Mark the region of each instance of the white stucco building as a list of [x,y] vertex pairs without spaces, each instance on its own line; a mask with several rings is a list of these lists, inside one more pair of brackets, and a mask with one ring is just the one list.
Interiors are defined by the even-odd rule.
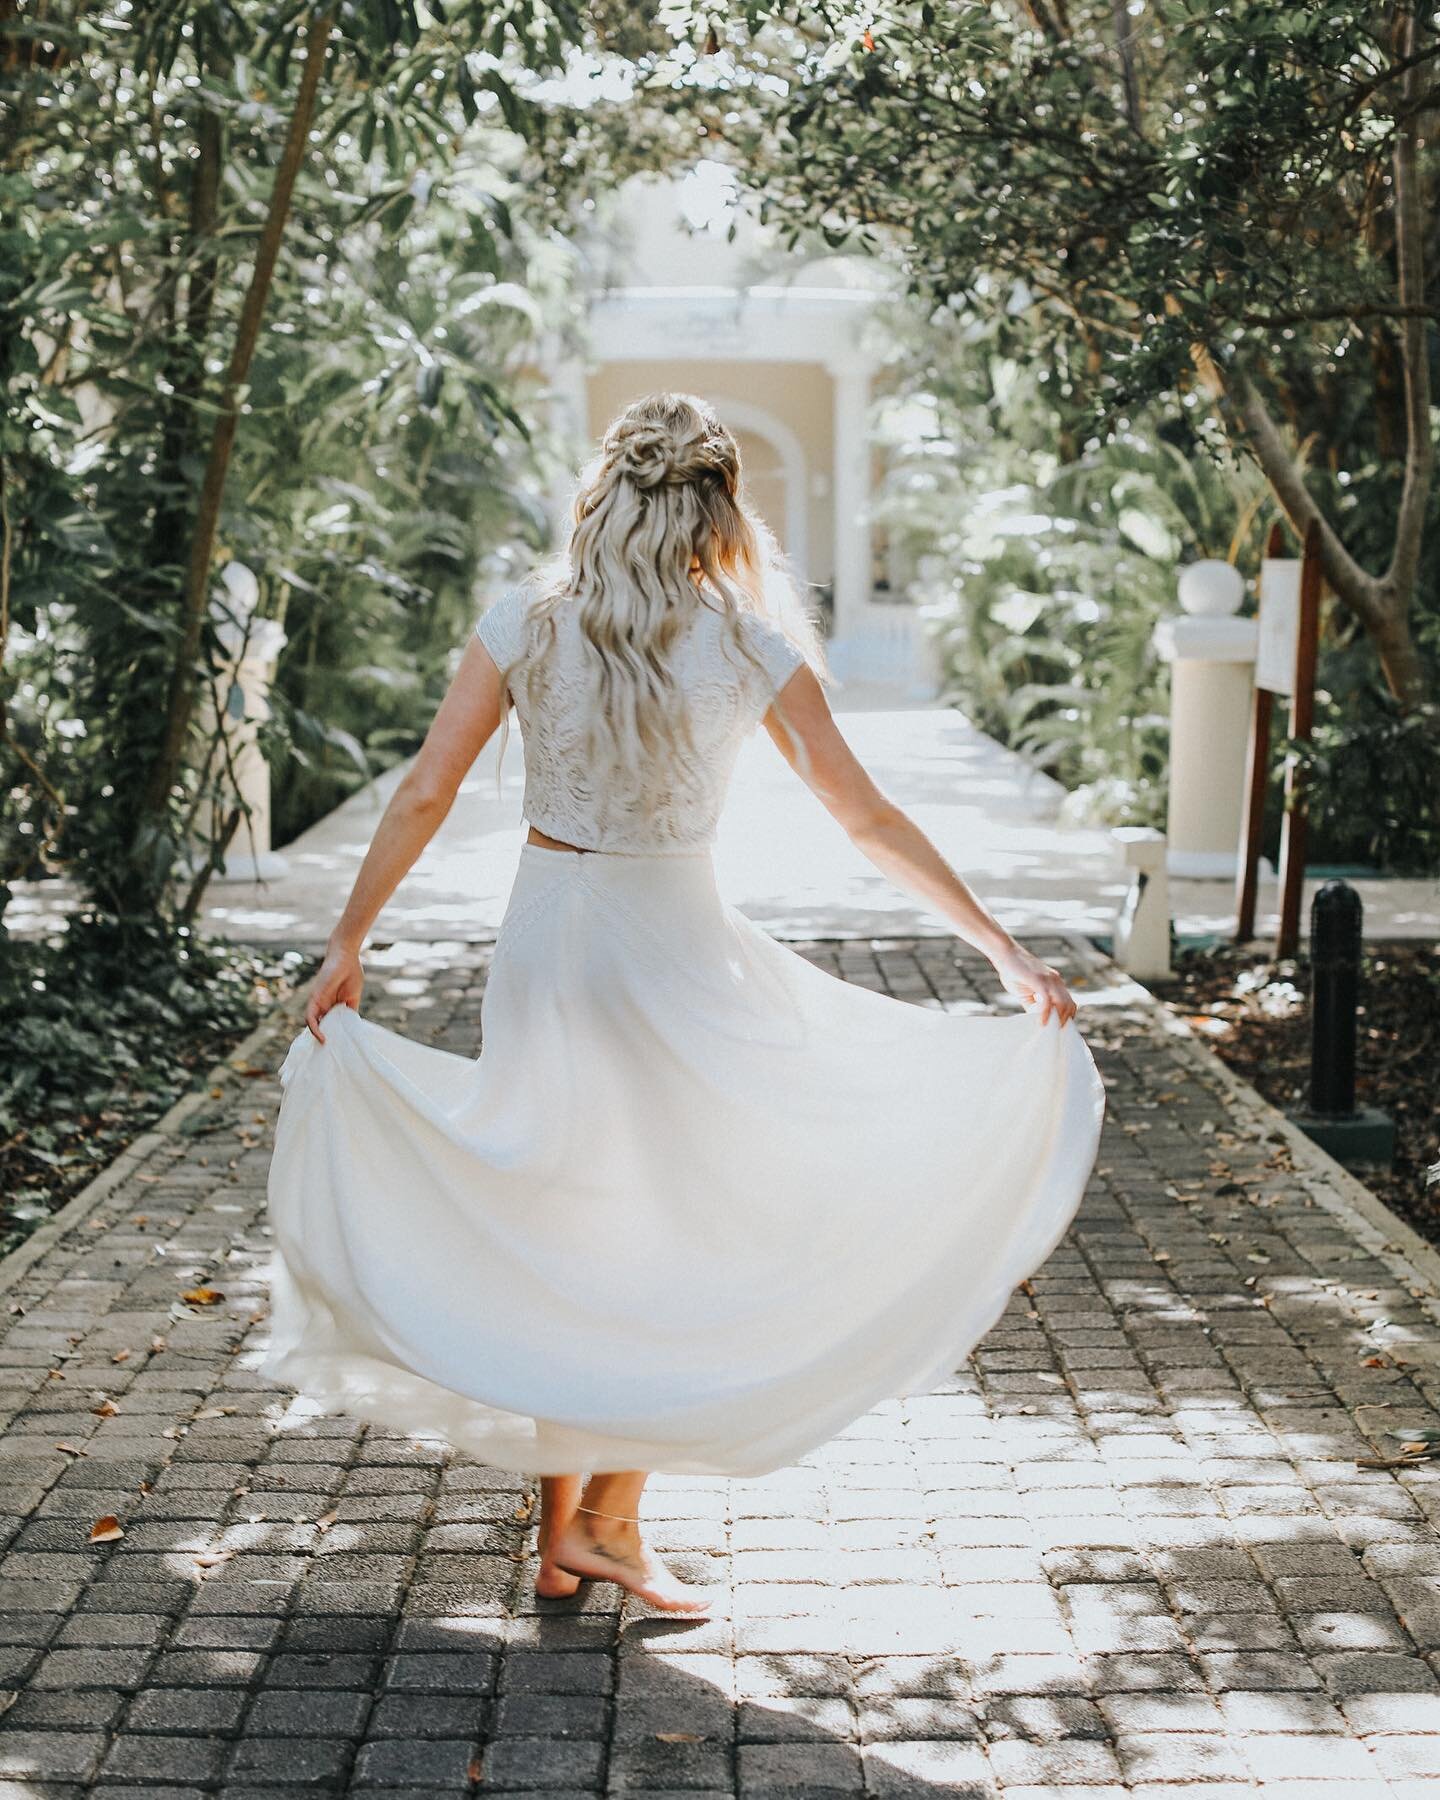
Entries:
[[808,262],[780,251],[737,205],[733,178],[717,164],[703,164],[680,182],[639,176],[624,186],[597,235],[595,276],[580,341],[564,349],[552,347],[550,374],[558,405],[578,443],[592,443],[615,413],[645,392],[667,388],[699,393],[714,404],[739,441],[749,493],[829,620],[831,665],[842,682],[880,683],[918,694],[928,683],[915,617],[871,511],[879,470],[869,428],[876,365],[870,316],[883,290],[881,270],[862,258],[838,257]]

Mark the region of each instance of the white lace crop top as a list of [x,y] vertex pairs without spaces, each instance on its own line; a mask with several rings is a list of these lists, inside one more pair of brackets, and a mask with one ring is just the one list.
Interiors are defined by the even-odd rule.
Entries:
[[[805,657],[778,627],[759,617],[746,617],[743,627],[761,667],[744,666],[727,644],[718,614],[704,608],[673,652],[675,670],[686,692],[697,766],[665,791],[664,803],[641,808],[622,794],[600,794],[586,759],[584,709],[588,678],[577,616],[561,608],[552,655],[558,659],[537,716],[531,716],[522,669],[510,687],[524,743],[526,820],[550,837],[583,849],[640,854],[688,853],[711,843],[739,748]],[[502,671],[522,654],[525,641],[525,590],[511,589],[481,616],[476,633]]]

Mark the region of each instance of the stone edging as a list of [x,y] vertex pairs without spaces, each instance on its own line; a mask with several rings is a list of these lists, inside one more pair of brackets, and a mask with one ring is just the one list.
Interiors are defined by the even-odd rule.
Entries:
[[1315,1202],[1343,1222],[1366,1250],[1387,1264],[1406,1287],[1425,1290],[1414,1297],[1433,1322],[1440,1327],[1440,1249],[1436,1248],[1234,1071],[1152,993],[1103,956],[1087,938],[1075,933],[1070,939],[1078,958],[1113,991],[1120,988],[1150,1015],[1161,1033],[1207,1078],[1220,1087],[1256,1137],[1281,1137],[1290,1151],[1297,1175]]
[[248,1061],[280,1027],[298,1016],[310,984],[309,980],[276,1007],[190,1091],[181,1096],[150,1129],[137,1138],[75,1196],[0,1261],[0,1295],[12,1289],[37,1261],[153,1156],[170,1139],[177,1135],[184,1120],[212,1099],[212,1088],[229,1086],[237,1077],[237,1066]]

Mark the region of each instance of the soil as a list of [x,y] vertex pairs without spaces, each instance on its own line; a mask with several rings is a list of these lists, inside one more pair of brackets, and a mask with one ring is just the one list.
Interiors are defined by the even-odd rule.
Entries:
[[[74,976],[46,943],[12,946],[12,960],[51,1003],[43,1018],[38,1008],[0,1039],[0,1258],[9,1253],[151,1127],[310,975],[315,959],[306,952],[220,947],[218,964],[184,1004],[176,1004],[174,990],[184,984],[173,972],[147,980],[121,971],[102,1000],[86,1001],[84,970]],[[9,994],[25,985],[12,966]],[[79,997],[66,991],[66,983],[81,988]]]
[[[1396,1123],[1396,1152],[1392,1169],[1357,1168],[1355,1172],[1389,1207],[1433,1243],[1440,1244],[1440,949],[1423,942],[1368,944],[1362,966],[1357,1021],[1357,1104],[1383,1109]],[[1180,1016],[1223,1061],[1281,1110],[1305,1106],[1308,1094],[1311,1048],[1308,964],[1304,961],[1275,961],[1258,948],[1227,947],[1181,953],[1172,982],[1150,984],[1158,998]]]

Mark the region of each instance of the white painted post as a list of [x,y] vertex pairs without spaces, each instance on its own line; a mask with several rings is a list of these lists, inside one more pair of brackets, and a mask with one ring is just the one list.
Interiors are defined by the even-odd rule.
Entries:
[[1244,795],[1246,753],[1258,632],[1255,620],[1235,617],[1245,588],[1239,572],[1229,563],[1206,560],[1182,570],[1178,590],[1183,615],[1162,620],[1154,631],[1157,650],[1172,666],[1168,825],[1168,870],[1171,876],[1234,880]]
[[1164,979],[1171,974],[1170,941],[1170,914],[1165,833],[1150,828],[1124,827],[1112,831],[1112,837],[1123,852],[1126,866],[1131,872],[1130,886],[1114,926],[1113,953],[1115,963],[1139,981]]
[[221,765],[224,780],[232,770],[237,797],[246,809],[217,880],[253,881],[274,878],[287,870],[287,859],[271,851],[271,788],[269,767],[259,747],[259,728],[271,715],[268,698],[278,657],[287,636],[277,621],[253,618],[259,590],[251,570],[232,560],[220,574],[229,600],[217,609],[216,632],[226,657],[218,672],[217,692],[221,713],[219,722],[228,752],[228,771]]
[[841,644],[862,632],[871,589],[871,460],[868,427],[871,369],[858,353],[829,365],[833,383],[833,457],[834,641]]

